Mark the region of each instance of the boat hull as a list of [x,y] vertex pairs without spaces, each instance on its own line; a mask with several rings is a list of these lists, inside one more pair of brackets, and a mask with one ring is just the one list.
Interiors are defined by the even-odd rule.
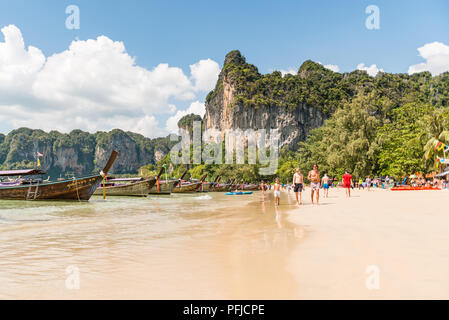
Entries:
[[5,200],[71,200],[88,201],[95,191],[102,180],[102,176],[96,176],[53,182],[39,184],[21,185],[4,187],[0,187],[0,199]]
[[256,185],[252,184],[253,185],[243,185],[243,186],[242,190],[246,190],[255,191],[260,190],[260,185]]
[[154,185],[156,181],[155,179],[148,179],[136,182],[128,184],[115,186],[110,186],[103,189],[102,187],[98,188],[94,193],[94,195],[104,195],[104,192],[106,192],[106,196],[128,196],[143,197],[147,196]]
[[191,193],[196,192],[200,189],[201,185],[201,182],[197,182],[199,183],[193,183],[179,186],[173,189],[172,193]]
[[159,189],[156,183],[153,185],[149,193],[149,194],[154,195],[170,195],[172,192],[174,185],[178,183],[178,181],[168,181],[168,183],[164,181],[160,181],[159,185]]
[[211,188],[210,191],[213,192],[226,192],[230,190],[232,186],[231,184],[227,184],[219,185],[217,184]]

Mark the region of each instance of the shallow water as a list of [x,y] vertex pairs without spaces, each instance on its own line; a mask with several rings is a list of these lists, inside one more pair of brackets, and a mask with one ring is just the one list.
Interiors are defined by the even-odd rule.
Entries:
[[271,194],[264,197],[259,193],[251,195],[226,196],[221,193],[206,193],[202,194],[181,194],[143,198],[110,197],[106,200],[96,196],[88,203],[66,202],[42,202],[0,201],[0,298],[24,299],[45,298],[69,299],[76,298],[98,299],[115,298],[201,299],[216,298],[291,298],[296,290],[293,276],[286,271],[286,258],[302,237],[302,230],[286,220],[284,211],[290,208],[292,204],[285,204],[278,210],[274,209]]

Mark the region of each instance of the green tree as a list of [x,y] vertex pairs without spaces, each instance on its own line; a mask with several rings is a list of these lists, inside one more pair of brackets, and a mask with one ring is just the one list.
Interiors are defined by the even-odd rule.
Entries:
[[429,114],[426,114],[421,120],[421,130],[416,140],[424,144],[423,151],[424,149],[424,158],[428,161],[428,165],[434,168],[438,168],[438,163],[437,159],[444,156],[443,150],[436,148],[436,145],[439,141],[449,145],[449,110],[440,108]]
[[422,123],[419,122],[425,115],[433,112],[434,107],[430,105],[423,105],[416,103],[410,103],[395,109],[391,113],[390,120],[378,129],[378,142],[380,149],[378,156],[379,173],[383,175],[390,175],[398,178],[404,175],[416,172],[423,172],[426,168],[422,143],[415,139],[422,129]]
[[376,168],[376,158],[378,147],[376,140],[377,128],[382,122],[372,114],[375,107],[369,97],[363,96],[359,96],[343,108],[338,110],[330,119],[326,120],[323,127],[313,130],[308,138],[307,142],[300,144],[299,156],[301,165],[307,164],[307,171],[311,169],[313,162],[319,165],[321,172],[326,171],[331,176],[341,176],[346,168],[356,177],[363,177],[373,172]]

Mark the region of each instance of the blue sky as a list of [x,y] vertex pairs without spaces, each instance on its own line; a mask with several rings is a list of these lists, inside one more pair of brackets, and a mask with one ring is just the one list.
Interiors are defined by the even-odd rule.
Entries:
[[[387,72],[407,72],[409,65],[420,62],[416,49],[426,43],[436,41],[449,43],[449,2],[444,0],[436,1],[360,1],[352,0],[330,1],[197,1],[100,1],[41,1],[18,0],[12,1],[1,1],[0,26],[14,24],[20,28],[27,43],[38,47],[47,55],[64,50],[76,36],[82,39],[95,38],[99,35],[105,35],[114,40],[124,41],[128,52],[138,58],[138,64],[150,68],[161,62],[166,62],[187,69],[192,62],[204,58],[209,58],[222,63],[225,53],[233,49],[240,49],[250,62],[258,66],[261,72],[269,72],[273,69],[295,67],[305,60],[310,59],[339,65],[342,71],[352,71],[359,62],[380,64]],[[79,5],[81,15],[81,30],[66,30],[65,25],[65,8],[71,4]],[[380,30],[369,30],[365,28],[365,8],[373,3],[380,8]]]
[[[0,28],[13,24],[21,31],[26,46],[31,45],[40,49],[46,57],[66,51],[73,40],[95,39],[102,34],[113,41],[123,42],[129,55],[136,58],[136,65],[150,70],[162,63],[181,68],[188,77],[191,65],[203,59],[210,59],[222,64],[225,54],[231,50],[238,49],[246,56],[248,62],[255,64],[261,72],[266,73],[276,69],[297,69],[301,63],[308,59],[338,66],[341,72],[353,71],[361,62],[368,66],[373,64],[387,72],[407,72],[410,66],[424,61],[418,54],[417,48],[436,41],[449,45],[449,1],[380,1],[376,0],[366,1],[347,0],[333,1],[206,1],[202,0],[184,1],[74,1],[17,1],[0,1]],[[380,10],[380,30],[368,30],[365,26],[365,8],[369,5],[377,5]],[[80,9],[80,30],[65,29],[66,7],[75,3]],[[168,98],[179,110],[188,107],[193,100],[203,101],[207,92],[196,91],[193,99]],[[154,115],[161,125],[170,115],[154,111]],[[14,123],[0,124],[0,132],[6,132],[14,127]],[[0,42],[5,40],[0,32]]]

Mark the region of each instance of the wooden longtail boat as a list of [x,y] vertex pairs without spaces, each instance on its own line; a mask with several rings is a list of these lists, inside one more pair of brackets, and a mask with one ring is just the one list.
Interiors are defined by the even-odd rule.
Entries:
[[178,184],[176,188],[174,188],[172,192],[175,193],[190,193],[197,192],[201,187],[201,185],[206,177],[207,177],[207,174],[205,174],[200,180],[199,182],[180,183]]
[[216,179],[212,182],[203,182],[202,187],[201,185],[200,190],[197,191],[199,192],[208,192],[212,191],[213,188],[216,183],[216,182],[219,178],[220,177],[216,177]]
[[[47,182],[33,181],[29,182],[22,180],[16,180],[15,184],[8,183],[4,184],[0,184],[0,199],[5,200],[69,200],[88,201],[99,185],[117,158],[118,154],[114,149],[109,160],[101,173],[97,175],[54,182]],[[30,176],[38,174],[45,174],[40,170],[21,170],[17,171],[4,171],[0,172],[0,176],[6,177],[15,176]]]
[[94,195],[104,195],[104,191],[106,194],[106,196],[128,196],[143,197],[147,196],[152,188],[156,182],[156,178],[154,177],[143,179],[145,178],[128,179],[112,179],[108,180],[104,189],[101,185],[94,193]]
[[175,184],[177,185],[179,181],[177,180],[170,180],[166,181],[164,180],[160,180],[159,183],[159,187],[157,186],[157,182],[155,183],[151,189],[150,188],[149,194],[154,195],[169,195],[171,194]]
[[187,173],[189,169],[186,169],[180,179],[174,180],[169,180],[167,181],[163,180],[159,180],[159,186],[157,185],[157,181],[151,189],[149,193],[149,194],[154,195],[170,195],[173,191],[173,190],[181,181]]
[[233,181],[230,182],[232,183],[223,183],[215,182],[215,184],[211,187],[210,191],[213,192],[225,192],[230,191],[233,185]]
[[232,186],[232,184],[230,183],[224,183],[222,184],[218,183],[214,186],[212,187],[211,192],[226,192],[230,190]]
[[196,182],[192,183],[180,184],[175,188],[173,189],[173,193],[190,193],[195,192],[200,189],[201,185],[201,182]]
[[260,185],[254,184],[243,184],[242,188],[240,189],[243,190],[250,190],[255,191],[260,190]]

